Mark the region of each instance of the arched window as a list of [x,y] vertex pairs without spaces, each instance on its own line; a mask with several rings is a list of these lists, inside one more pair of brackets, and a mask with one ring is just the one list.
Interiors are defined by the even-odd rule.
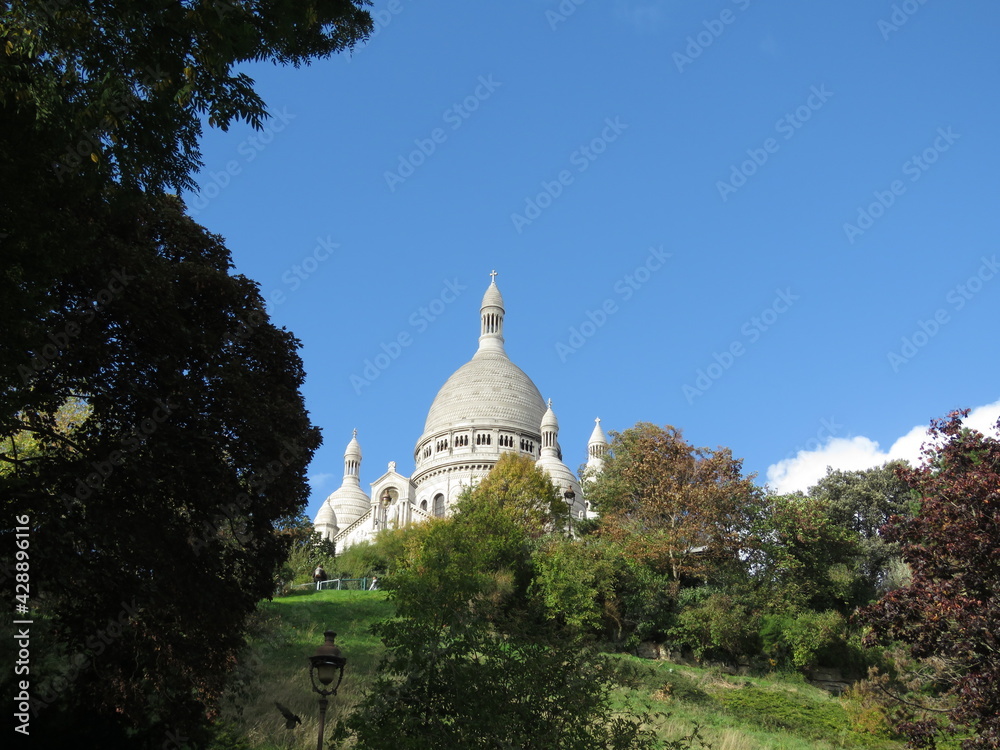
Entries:
[[427,500],[425,499],[420,502],[420,506],[419,506],[421,510],[426,511],[427,509]]
[[440,517],[444,515],[445,507],[445,499],[443,494],[439,493],[433,497],[433,515]]

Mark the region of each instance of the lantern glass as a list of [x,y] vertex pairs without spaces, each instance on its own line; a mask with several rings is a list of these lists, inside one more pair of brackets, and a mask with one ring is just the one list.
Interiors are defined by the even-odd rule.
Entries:
[[337,672],[337,668],[330,662],[321,662],[317,668],[317,677],[321,684],[328,685],[333,682]]

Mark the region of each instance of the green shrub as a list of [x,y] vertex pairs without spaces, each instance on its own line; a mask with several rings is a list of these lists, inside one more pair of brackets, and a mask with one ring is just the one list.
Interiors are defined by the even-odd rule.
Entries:
[[819,703],[794,693],[749,687],[730,691],[717,696],[727,713],[746,722],[771,730],[786,730],[805,737],[831,739],[850,731],[849,717],[843,707],[835,702]]
[[802,611],[767,615],[762,618],[759,635],[764,653],[770,657],[773,666],[791,666],[801,671],[824,663],[833,666],[841,666],[847,657],[846,622],[843,616],[834,610],[820,612]]
[[327,570],[331,577],[358,578],[390,575],[396,570],[412,549],[418,547],[427,530],[420,525],[412,525],[398,529],[387,529],[378,533],[373,540],[360,542],[346,549]]
[[681,608],[676,620],[676,624],[668,633],[675,646],[691,648],[698,659],[713,655],[733,658],[756,653],[759,648],[757,633],[757,615],[731,595],[720,593],[711,593],[699,602],[694,595],[681,596],[678,603]]
[[654,667],[645,666],[649,663],[642,660],[635,660],[631,657],[618,657],[630,663],[638,662],[640,667],[635,673],[637,677],[632,686],[634,689],[644,691],[659,698],[667,698],[683,702],[701,704],[709,704],[714,700],[701,686],[701,682],[690,674],[668,663],[661,663]]

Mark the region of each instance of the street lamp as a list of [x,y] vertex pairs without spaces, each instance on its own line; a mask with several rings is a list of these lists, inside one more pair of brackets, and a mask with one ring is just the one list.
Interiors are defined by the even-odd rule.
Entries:
[[567,487],[564,493],[564,498],[568,507],[568,511],[567,530],[571,532],[572,526],[572,516],[574,503],[576,495],[575,494],[571,487]]
[[[315,654],[309,657],[310,665],[310,676],[313,691],[320,695],[319,702],[320,714],[317,750],[322,750],[326,712],[328,705],[328,695],[337,695],[337,690],[342,681],[346,659],[334,642],[336,634],[333,630],[327,630],[324,634],[325,639],[324,643],[317,647]],[[329,687],[336,677],[336,684],[331,688]],[[318,680],[321,686],[316,685]]]
[[386,489],[380,499],[380,509],[375,518],[375,527],[377,528],[381,525],[383,529],[388,528],[387,518],[388,508],[392,502],[392,497],[388,489]]

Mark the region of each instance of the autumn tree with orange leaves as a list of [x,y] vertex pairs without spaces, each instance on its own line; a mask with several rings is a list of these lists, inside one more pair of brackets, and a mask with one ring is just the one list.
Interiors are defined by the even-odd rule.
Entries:
[[640,423],[620,433],[612,433],[611,449],[602,472],[594,477],[586,495],[600,514],[600,534],[618,547],[624,556],[664,577],[676,591],[684,580],[705,580],[742,567],[755,519],[761,511],[763,496],[751,477],[742,475],[742,460],[733,458],[729,448],[697,448],[685,441],[680,430],[669,425],[662,428],[649,423]]

